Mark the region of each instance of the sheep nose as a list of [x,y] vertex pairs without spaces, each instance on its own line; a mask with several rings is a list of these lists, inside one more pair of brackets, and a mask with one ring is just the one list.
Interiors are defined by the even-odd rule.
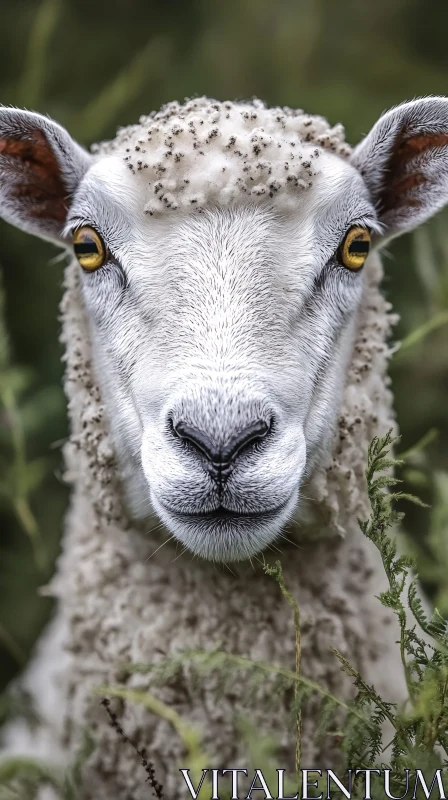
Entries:
[[229,437],[223,445],[218,446],[207,433],[183,421],[179,421],[172,428],[175,435],[188,442],[207,459],[209,471],[213,478],[223,479],[229,476],[236,458],[243,448],[264,438],[272,427],[264,420],[257,420],[235,434]]

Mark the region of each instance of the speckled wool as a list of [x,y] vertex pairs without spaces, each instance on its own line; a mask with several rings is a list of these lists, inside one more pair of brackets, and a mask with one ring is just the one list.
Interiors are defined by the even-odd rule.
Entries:
[[[82,300],[78,266],[74,262],[67,267],[62,316],[71,435],[66,451],[67,478],[74,487],[61,556],[50,589],[59,602],[55,618],[42,640],[25,680],[45,721],[36,735],[19,722],[10,728],[8,747],[17,752],[26,750],[52,761],[70,758],[86,725],[97,744],[84,769],[84,787],[79,800],[142,800],[151,794],[135,754],[112,730],[92,688],[99,684],[121,684],[145,689],[151,684],[145,675],[129,675],[122,667],[127,662],[155,662],[186,647],[204,650],[219,644],[229,652],[295,667],[295,640],[290,609],[280,594],[277,583],[264,575],[258,562],[232,565],[232,572],[186,555],[176,559],[176,548],[171,542],[154,552],[166,537],[159,531],[138,531],[129,523],[121,505],[119,482],[104,409],[93,370],[89,328]],[[288,533],[300,546],[281,544],[285,580],[301,608],[302,671],[343,699],[353,696],[353,689],[330,648],[335,645],[385,698],[396,701],[404,695],[404,683],[396,645],[397,629],[393,617],[374,597],[386,586],[377,551],[360,532],[356,519],[368,516],[364,477],[367,447],[373,436],[394,426],[392,399],[387,376],[388,338],[393,317],[379,289],[383,269],[378,258],[371,255],[367,265],[365,291],[332,454],[303,489],[308,499],[309,524]],[[288,698],[278,698],[273,706],[269,681],[258,690],[258,700],[245,710],[243,686],[236,681],[219,696],[216,676],[208,676],[193,684],[187,671],[153,692],[199,730],[211,761],[203,767],[248,767],[237,729],[237,714],[246,711],[259,730],[272,732],[279,744],[278,767],[293,768],[295,743]],[[168,799],[188,797],[178,769],[189,766],[181,741],[168,723],[137,705],[127,703],[119,706],[120,720],[128,735],[147,750]],[[337,768],[339,756],[332,739],[316,743],[316,704],[310,703],[304,713],[303,767]],[[161,138],[179,117],[179,106],[169,105],[163,114],[142,119],[140,125],[120,132],[116,142],[100,147],[103,153],[141,140],[142,130],[159,125]],[[344,147],[341,133],[332,134],[321,120],[287,112],[284,120],[301,140],[309,118],[314,138],[312,146]],[[147,200],[152,211],[182,203],[189,194],[169,183]],[[223,129],[235,108],[217,104]],[[267,128],[267,110],[256,104],[257,126]],[[223,182],[208,190],[207,199],[222,201]],[[180,174],[193,175],[197,164],[193,156]],[[196,112],[192,103],[185,107],[185,127]],[[139,166],[134,148],[129,165],[138,172]],[[141,166],[152,181],[158,168]],[[208,108],[207,129],[215,123]]]
[[182,104],[171,102],[158,111],[140,118],[139,124],[121,129],[114,140],[94,147],[94,152],[101,154],[121,154],[129,169],[145,185],[147,198],[144,211],[151,215],[179,209],[200,210],[210,203],[225,206],[243,197],[251,203],[275,198],[276,207],[293,210],[297,202],[297,192],[308,187],[319,170],[319,158],[322,147],[342,156],[349,155],[350,149],[344,140],[344,130],[341,124],[330,128],[326,119],[288,108],[268,108],[258,99],[243,103],[221,102],[202,97]]

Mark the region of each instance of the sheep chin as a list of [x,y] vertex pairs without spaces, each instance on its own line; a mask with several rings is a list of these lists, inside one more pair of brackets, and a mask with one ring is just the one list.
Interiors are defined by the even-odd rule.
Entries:
[[155,512],[167,528],[184,547],[192,553],[205,559],[218,562],[244,561],[263,551],[277,538],[288,521],[292,518],[298,502],[298,493],[294,492],[282,505],[271,511],[248,514],[238,514],[223,510],[207,514],[182,514],[173,511],[160,503],[154,495],[151,499]]

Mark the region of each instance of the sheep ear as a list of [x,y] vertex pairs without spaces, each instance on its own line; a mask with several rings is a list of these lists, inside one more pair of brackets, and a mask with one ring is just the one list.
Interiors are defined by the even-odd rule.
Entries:
[[380,221],[384,224],[384,238],[389,238],[411,229],[423,222],[443,207],[448,201],[448,97],[428,97],[403,104],[388,111],[381,117],[366,137],[354,150],[351,161],[363,176],[376,207]]
[[39,114],[0,106],[0,217],[29,232],[52,240],[61,241],[68,208],[79,182],[91,163],[91,156],[72,140],[66,130],[53,121]]

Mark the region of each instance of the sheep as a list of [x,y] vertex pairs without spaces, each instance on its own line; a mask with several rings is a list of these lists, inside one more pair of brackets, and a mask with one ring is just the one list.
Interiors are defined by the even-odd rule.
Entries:
[[[132,756],[108,724],[93,687],[121,681],[128,687],[147,688],[147,676],[123,673],[123,662],[156,662],[187,647],[202,650],[221,642],[228,651],[293,667],[295,647],[289,609],[258,563],[261,552],[281,549],[285,579],[302,609],[302,670],[343,699],[353,696],[353,688],[329,648],[334,644],[389,701],[405,697],[395,619],[374,597],[386,586],[377,551],[360,533],[357,520],[369,515],[364,478],[367,447],[373,436],[396,426],[387,367],[392,348],[387,341],[396,318],[380,290],[383,271],[378,251],[384,242],[424,221],[448,201],[448,99],[430,96],[397,106],[383,115],[353,151],[344,140],[344,129],[300,110],[266,107],[261,101],[223,102],[202,98],[166,105],[87,153],[56,122],[32,112],[0,107],[0,214],[11,223],[62,246],[69,256],[61,311],[66,363],[65,386],[72,433],[65,449],[66,479],[73,486],[61,555],[49,590],[58,601],[56,613],[23,679],[43,720],[37,734],[18,719],[5,730],[4,752],[28,753],[62,765],[70,760],[86,726],[96,745],[83,770],[85,799],[147,797],[147,788]],[[200,730],[215,767],[247,766],[235,730],[235,710],[244,704],[243,688],[236,683],[216,701],[216,677],[209,675],[192,687],[187,674],[157,690],[159,696]],[[168,797],[181,796],[180,767],[187,767],[181,745],[167,722],[130,703],[122,708],[125,732],[147,748]],[[282,767],[294,762],[286,700],[269,704],[269,681],[249,713],[276,735]],[[317,741],[314,705],[304,715],[303,764],[330,767],[339,763],[335,744]]]

